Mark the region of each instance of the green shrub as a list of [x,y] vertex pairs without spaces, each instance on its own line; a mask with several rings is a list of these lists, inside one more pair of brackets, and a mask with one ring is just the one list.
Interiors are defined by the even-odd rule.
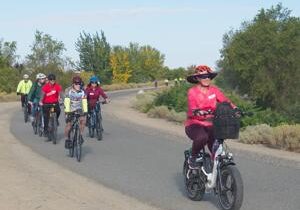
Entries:
[[164,90],[162,93],[159,93],[154,102],[155,106],[160,106],[164,105],[168,107],[169,109],[173,109],[177,112],[186,112],[187,110],[187,91],[191,86],[187,84],[183,84],[179,86],[175,86],[169,89]]

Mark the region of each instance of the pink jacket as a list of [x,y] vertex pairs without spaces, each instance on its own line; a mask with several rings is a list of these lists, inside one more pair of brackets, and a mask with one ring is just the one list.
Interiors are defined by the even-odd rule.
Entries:
[[193,114],[193,110],[197,109],[204,110],[209,110],[214,111],[216,110],[217,102],[229,102],[233,108],[237,107],[227,98],[224,95],[216,86],[210,86],[207,92],[208,93],[204,93],[196,86],[192,86],[188,91],[188,104],[187,119],[185,122],[185,126],[188,126],[192,124],[198,124],[206,127],[208,126],[212,126],[212,121],[213,115],[198,116],[194,116]]

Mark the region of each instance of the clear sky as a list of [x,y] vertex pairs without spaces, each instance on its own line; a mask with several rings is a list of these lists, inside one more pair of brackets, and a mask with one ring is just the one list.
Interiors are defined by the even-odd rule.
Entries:
[[[209,1],[199,0],[188,0],[184,1],[170,0],[120,0],[116,1],[86,0],[0,0],[0,37],[7,41],[17,41],[17,54],[21,56],[21,61],[30,51],[30,47],[34,40],[34,34],[36,30],[49,34],[55,39],[63,42],[68,50],[64,54],[78,61],[78,54],[75,49],[75,44],[80,32],[85,31],[93,34],[97,31],[103,30],[110,44],[127,46],[129,42],[136,42],[142,45],[148,44],[156,48],[166,56],[165,65],[172,67],[186,67],[193,64],[205,64],[215,67],[215,63],[220,57],[219,51],[222,47],[222,36],[232,28],[235,29],[239,28],[242,22],[250,20],[256,15],[261,8],[269,8],[280,1],[264,0],[213,0]],[[300,16],[300,5],[299,0],[282,1],[283,6],[291,10],[293,16]]]

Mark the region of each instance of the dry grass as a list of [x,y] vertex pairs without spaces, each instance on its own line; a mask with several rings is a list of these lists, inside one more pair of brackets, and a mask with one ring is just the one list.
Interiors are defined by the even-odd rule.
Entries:
[[244,143],[251,144],[261,144],[274,148],[297,152],[300,152],[300,124],[292,125],[284,125],[278,126],[273,128],[265,124],[261,124],[263,125],[249,126],[240,134],[240,141]]
[[153,107],[153,103],[156,96],[156,92],[152,91],[148,91],[142,94],[137,94],[136,98],[132,103],[132,107],[140,111],[141,112],[146,113]]
[[20,97],[15,94],[17,93],[11,93],[9,94],[0,92],[0,102],[7,102],[16,101],[20,100]]

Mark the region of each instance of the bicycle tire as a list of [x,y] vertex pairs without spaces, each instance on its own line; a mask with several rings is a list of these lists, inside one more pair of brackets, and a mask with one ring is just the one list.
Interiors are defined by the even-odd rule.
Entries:
[[99,113],[99,118],[97,120],[96,126],[97,140],[99,141],[103,139],[103,133],[102,118],[101,113]]
[[71,158],[74,157],[74,146],[75,138],[73,129],[71,129],[69,133],[69,139],[73,140],[72,141],[72,146],[73,147],[69,148],[69,155]]
[[75,152],[77,161],[80,162],[81,160],[81,142],[80,142],[82,137],[79,130],[77,130],[76,135]]
[[26,103],[24,106],[24,111],[23,109],[24,113],[24,120],[26,124],[28,121],[28,116],[29,118],[28,113],[28,106]]
[[[239,171],[236,167],[232,165],[228,165],[221,168],[220,170],[221,179],[218,176],[217,180],[218,200],[220,207],[224,210],[238,210],[241,208],[243,200],[243,183],[241,175]],[[224,189],[223,190],[221,186],[220,179],[222,183]],[[229,187],[225,185],[231,184],[233,185]],[[228,176],[232,180],[228,181]]]
[[52,116],[53,123],[52,132],[52,143],[55,144],[56,144],[57,140],[57,124],[56,113],[53,118]]

